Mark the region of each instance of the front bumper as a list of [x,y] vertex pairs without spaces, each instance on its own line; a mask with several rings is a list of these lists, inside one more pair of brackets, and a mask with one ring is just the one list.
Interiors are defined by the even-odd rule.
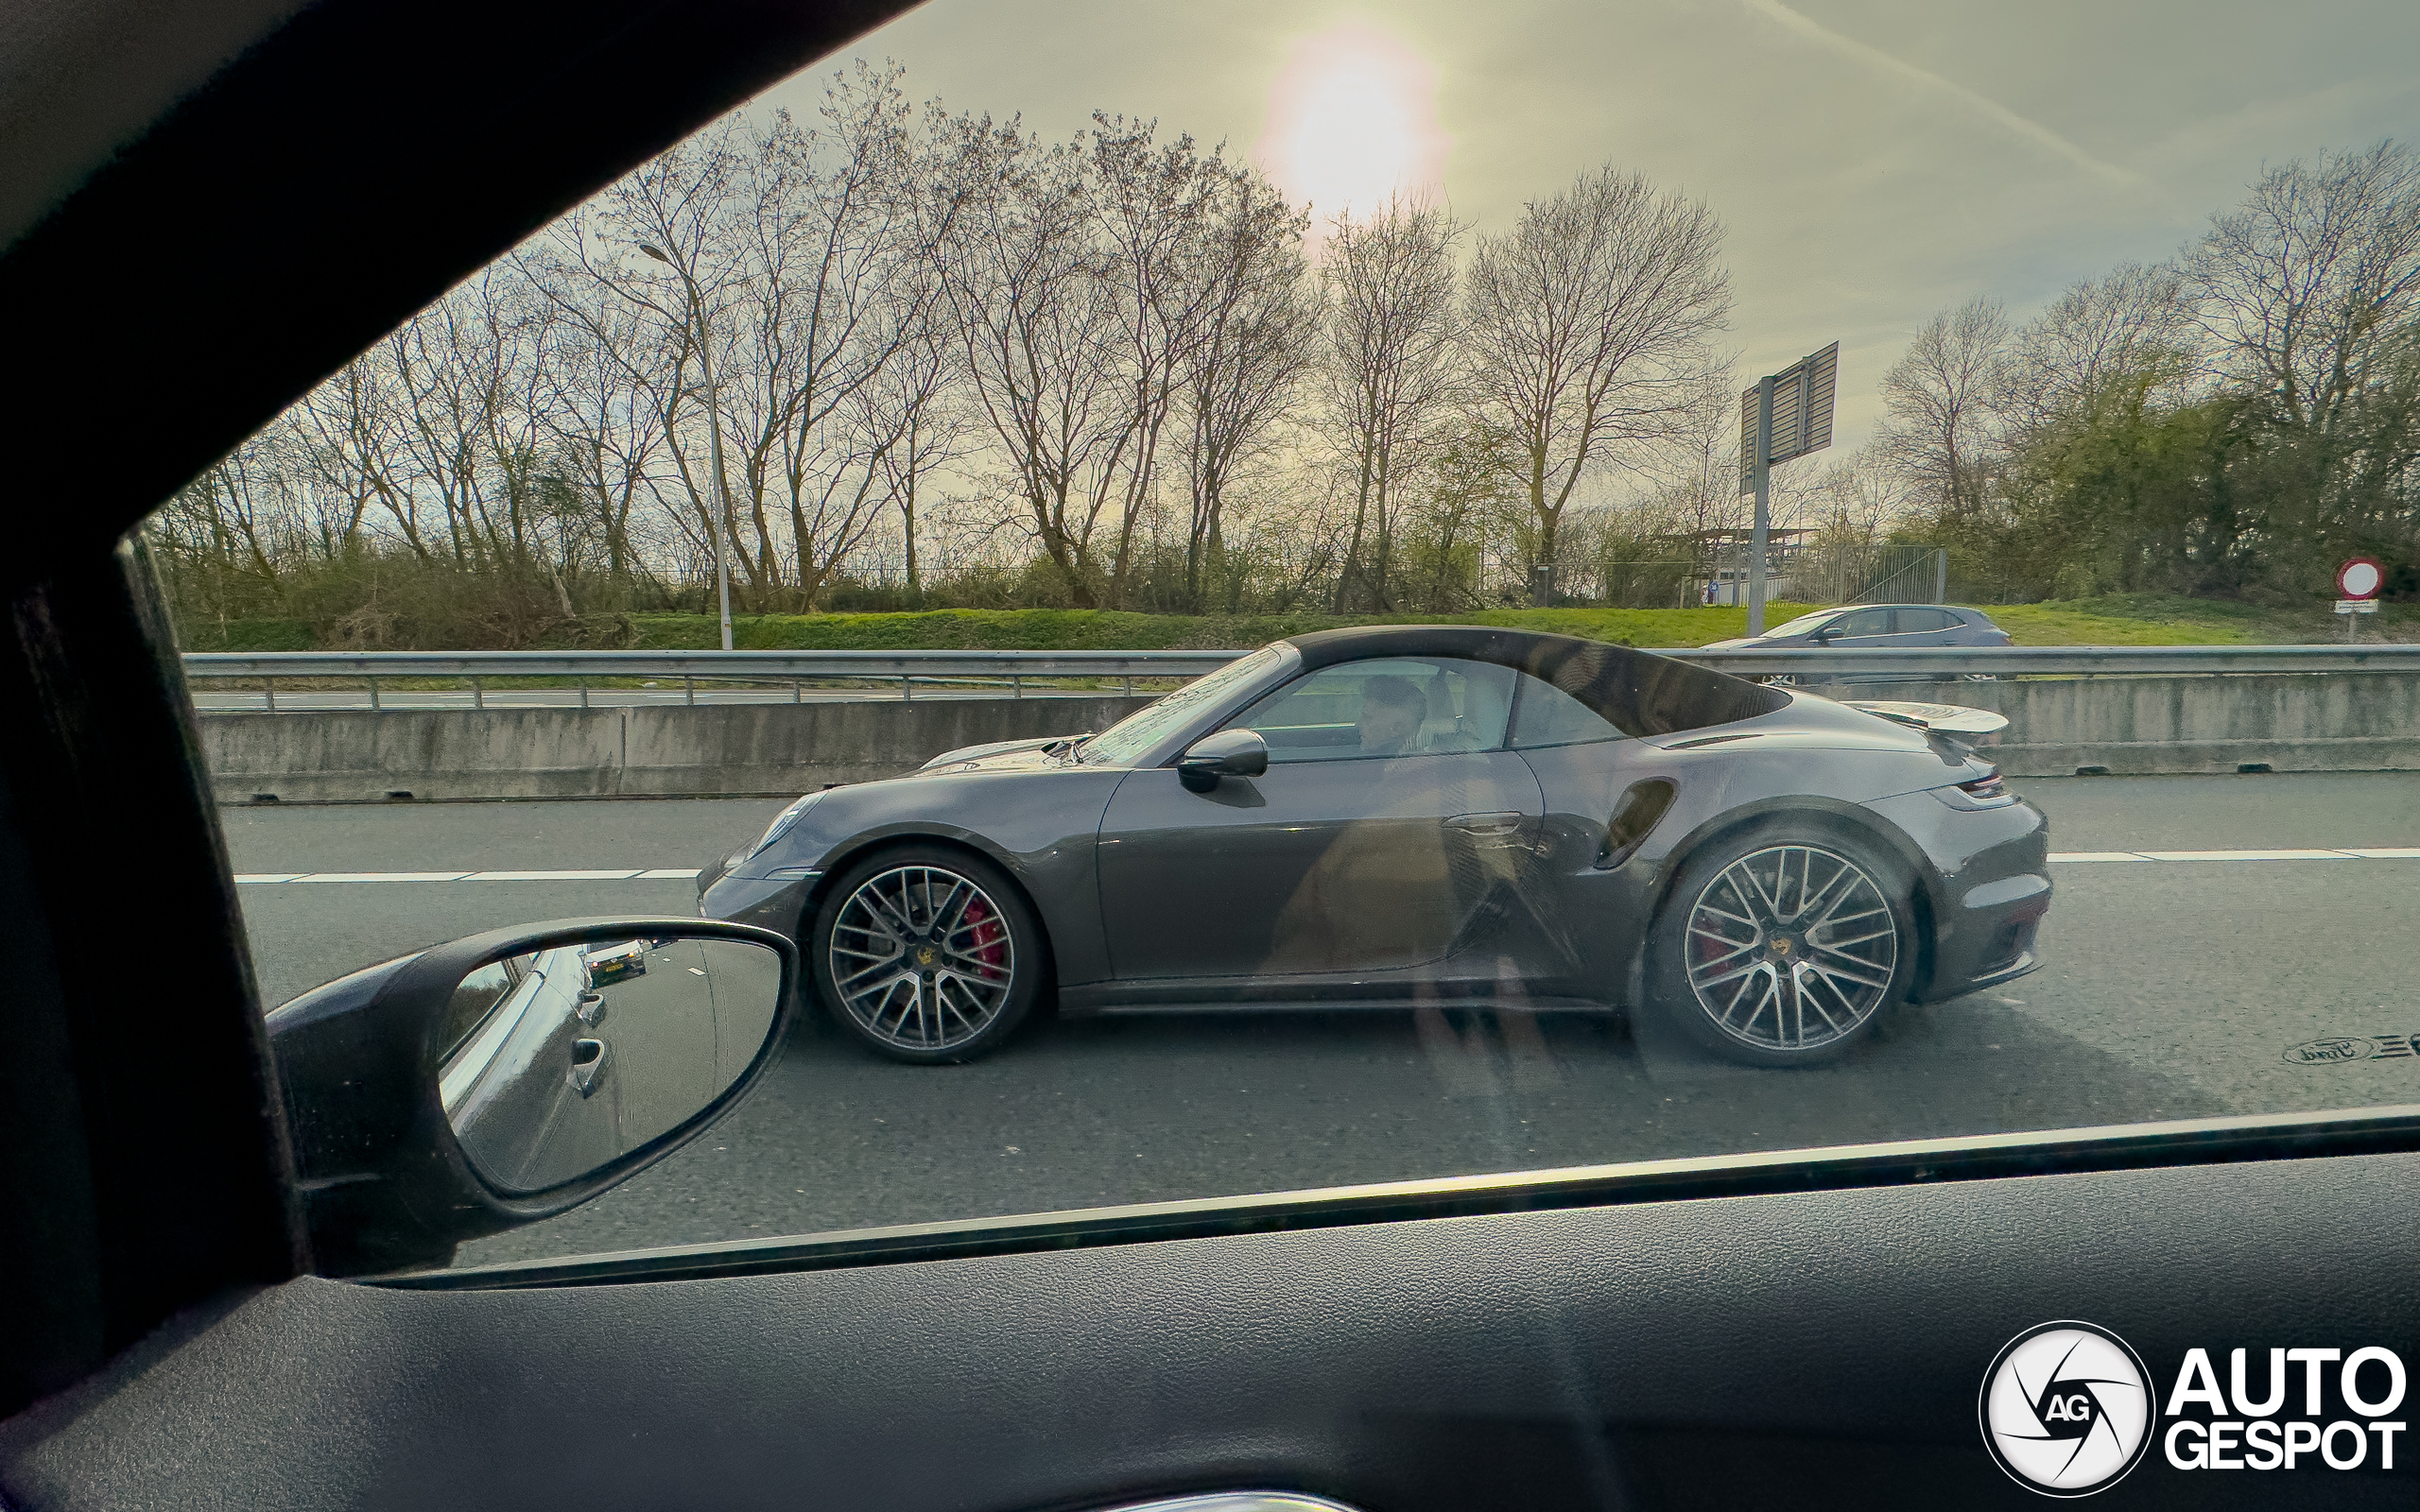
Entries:
[[804,909],[821,875],[818,871],[779,877],[756,878],[723,875],[704,884],[700,891],[699,911],[701,917],[759,926],[801,939],[804,932]]

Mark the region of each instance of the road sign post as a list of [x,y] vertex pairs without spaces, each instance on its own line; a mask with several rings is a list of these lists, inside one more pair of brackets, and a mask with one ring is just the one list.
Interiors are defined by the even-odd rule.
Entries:
[[1756,392],[1756,420],[1754,439],[1754,508],[1749,558],[1749,602],[1746,632],[1751,638],[1764,633],[1770,522],[1770,460],[1776,377],[1767,376],[1760,380]]
[[2377,612],[2377,595],[2383,585],[2384,566],[2375,558],[2360,557],[2349,559],[2341,565],[2336,576],[2337,601],[2334,611],[2344,618],[2347,643],[2358,640],[2356,615]]
[[1830,445],[1836,395],[1839,343],[1835,343],[1766,378],[1742,395],[1741,493],[1753,493],[1754,501],[1748,568],[1749,605],[1748,635],[1762,634],[1768,580],[1768,552],[1771,528],[1770,476],[1772,466]]

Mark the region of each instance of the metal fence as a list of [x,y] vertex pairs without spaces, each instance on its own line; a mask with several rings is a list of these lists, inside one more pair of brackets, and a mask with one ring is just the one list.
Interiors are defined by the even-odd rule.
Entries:
[[[381,709],[396,681],[467,683],[470,708],[483,708],[492,682],[569,684],[559,696],[584,708],[600,685],[627,693],[630,682],[652,683],[662,702],[677,684],[683,703],[695,704],[702,684],[711,698],[743,696],[751,700],[933,695],[1024,697],[1102,690],[1103,683],[1130,695],[1205,674],[1247,653],[1240,650],[1118,651],[902,650],[890,651],[573,651],[193,653],[182,657],[187,679],[198,685],[233,680],[256,686],[264,711],[277,713],[278,683],[357,683],[357,706]],[[1785,677],[1816,683],[1839,676],[2034,677],[2420,672],[2420,644],[2325,644],[2281,646],[2012,647],[1862,650],[1665,648],[1655,654],[1751,677]],[[316,707],[340,707],[321,688],[312,694]]]

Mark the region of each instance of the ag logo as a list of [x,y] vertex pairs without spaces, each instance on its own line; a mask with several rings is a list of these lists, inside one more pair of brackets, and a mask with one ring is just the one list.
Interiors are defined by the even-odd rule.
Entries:
[[2000,1468],[2027,1488],[2053,1497],[2081,1497],[2106,1489],[2138,1465],[2150,1447],[2155,1413],[2145,1366],[2134,1350],[2116,1335],[2090,1323],[2055,1320],[2029,1330],[2005,1345],[1985,1375],[1978,1410],[1985,1444]]

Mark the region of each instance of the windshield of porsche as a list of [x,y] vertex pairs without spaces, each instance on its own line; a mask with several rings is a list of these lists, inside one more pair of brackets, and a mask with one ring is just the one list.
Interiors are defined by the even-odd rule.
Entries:
[[1281,644],[1266,646],[1157,700],[1076,747],[1079,760],[1090,764],[1119,766],[1136,761],[1188,724],[1258,680],[1282,662],[1296,656],[1291,647]]
[[[930,0],[603,185],[357,355],[167,501],[145,530],[186,662],[267,1004],[373,963],[522,920],[706,916],[781,931],[802,953],[798,1021],[752,1092],[702,1138],[566,1214],[464,1246],[461,1263],[1476,1174],[2420,1102],[2420,149],[2410,144],[2420,7],[1950,7],[1907,0],[1201,6]],[[605,1143],[647,1092],[649,1006],[709,991],[708,973],[633,948],[556,975],[512,1042],[557,1114]],[[524,1000],[505,968],[467,983],[431,1042],[483,1051]]]

